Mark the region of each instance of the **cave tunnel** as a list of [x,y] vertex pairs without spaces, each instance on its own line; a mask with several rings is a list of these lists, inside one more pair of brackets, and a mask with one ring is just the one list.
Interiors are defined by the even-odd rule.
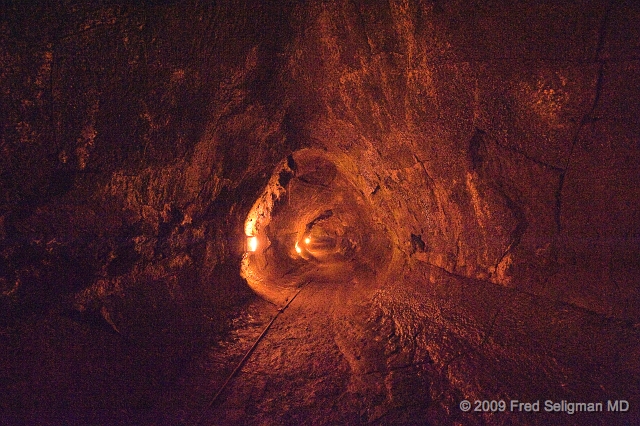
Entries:
[[197,1],[56,1],[44,2],[4,1],[0,9],[0,425],[335,425],[640,425],[640,15],[639,3],[630,0],[508,1]]

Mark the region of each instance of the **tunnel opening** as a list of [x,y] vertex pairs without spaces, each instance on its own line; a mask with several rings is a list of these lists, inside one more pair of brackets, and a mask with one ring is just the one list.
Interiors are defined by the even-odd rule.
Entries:
[[241,275],[257,294],[274,303],[281,303],[289,298],[302,282],[312,280],[326,282],[347,282],[358,280],[375,286],[385,274],[392,258],[392,244],[386,231],[376,221],[375,208],[367,201],[356,187],[353,178],[340,165],[339,159],[322,150],[307,148],[295,152],[280,162],[274,171],[266,187],[250,211],[245,222],[245,232],[248,238],[255,242],[256,250],[246,250],[242,260]]

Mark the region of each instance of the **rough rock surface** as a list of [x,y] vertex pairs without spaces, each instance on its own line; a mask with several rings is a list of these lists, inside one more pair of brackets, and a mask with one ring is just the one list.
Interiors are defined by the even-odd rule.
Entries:
[[[1,424],[172,424],[200,420],[205,424],[633,424],[640,422],[640,29],[640,8],[634,1],[574,0],[566,2],[436,1],[183,2],[59,1],[30,4],[8,1],[0,5],[0,392]],[[631,411],[618,414],[462,413],[457,406],[462,399],[604,401],[628,399]],[[216,402],[209,401],[280,306],[296,295]],[[257,251],[245,254],[246,236],[256,233]]]

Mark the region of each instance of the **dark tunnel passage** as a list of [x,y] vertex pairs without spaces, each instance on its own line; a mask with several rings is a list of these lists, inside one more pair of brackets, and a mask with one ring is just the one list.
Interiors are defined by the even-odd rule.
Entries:
[[258,294],[273,302],[281,305],[290,298],[301,284],[309,281],[320,282],[348,282],[354,280],[372,283],[385,278],[393,253],[390,238],[380,223],[376,221],[375,210],[362,196],[353,182],[353,176],[349,176],[340,170],[337,159],[331,159],[325,152],[311,149],[303,149],[292,154],[277,167],[267,187],[248,215],[245,226],[246,236],[255,238],[257,242],[255,250],[248,251],[244,258],[241,271],[249,286]]
[[307,1],[57,1],[32,3],[7,1],[0,3],[0,413],[0,425],[175,425],[640,425],[640,8],[635,1]]

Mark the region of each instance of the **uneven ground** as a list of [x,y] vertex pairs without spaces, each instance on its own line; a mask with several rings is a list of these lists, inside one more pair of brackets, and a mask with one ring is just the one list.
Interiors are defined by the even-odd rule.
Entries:
[[[353,282],[315,282],[304,287],[288,309],[281,315],[238,375],[203,417],[219,424],[424,424],[632,424],[638,420],[637,413],[597,414],[461,413],[456,404],[463,399],[497,399],[533,402],[540,399],[558,401],[606,401],[610,399],[628,399],[634,405],[640,395],[636,378],[639,329],[618,321],[605,319],[568,305],[544,300],[473,280],[456,278],[442,271],[426,269],[419,272],[433,285],[431,293],[418,298],[414,295],[425,283],[413,282],[413,292],[404,285],[378,290],[366,297]],[[257,337],[268,317],[254,324],[253,338]],[[259,307],[264,316],[263,301],[248,307],[248,313]],[[216,377],[211,382],[219,389],[223,377]],[[206,375],[201,368],[196,375]]]

